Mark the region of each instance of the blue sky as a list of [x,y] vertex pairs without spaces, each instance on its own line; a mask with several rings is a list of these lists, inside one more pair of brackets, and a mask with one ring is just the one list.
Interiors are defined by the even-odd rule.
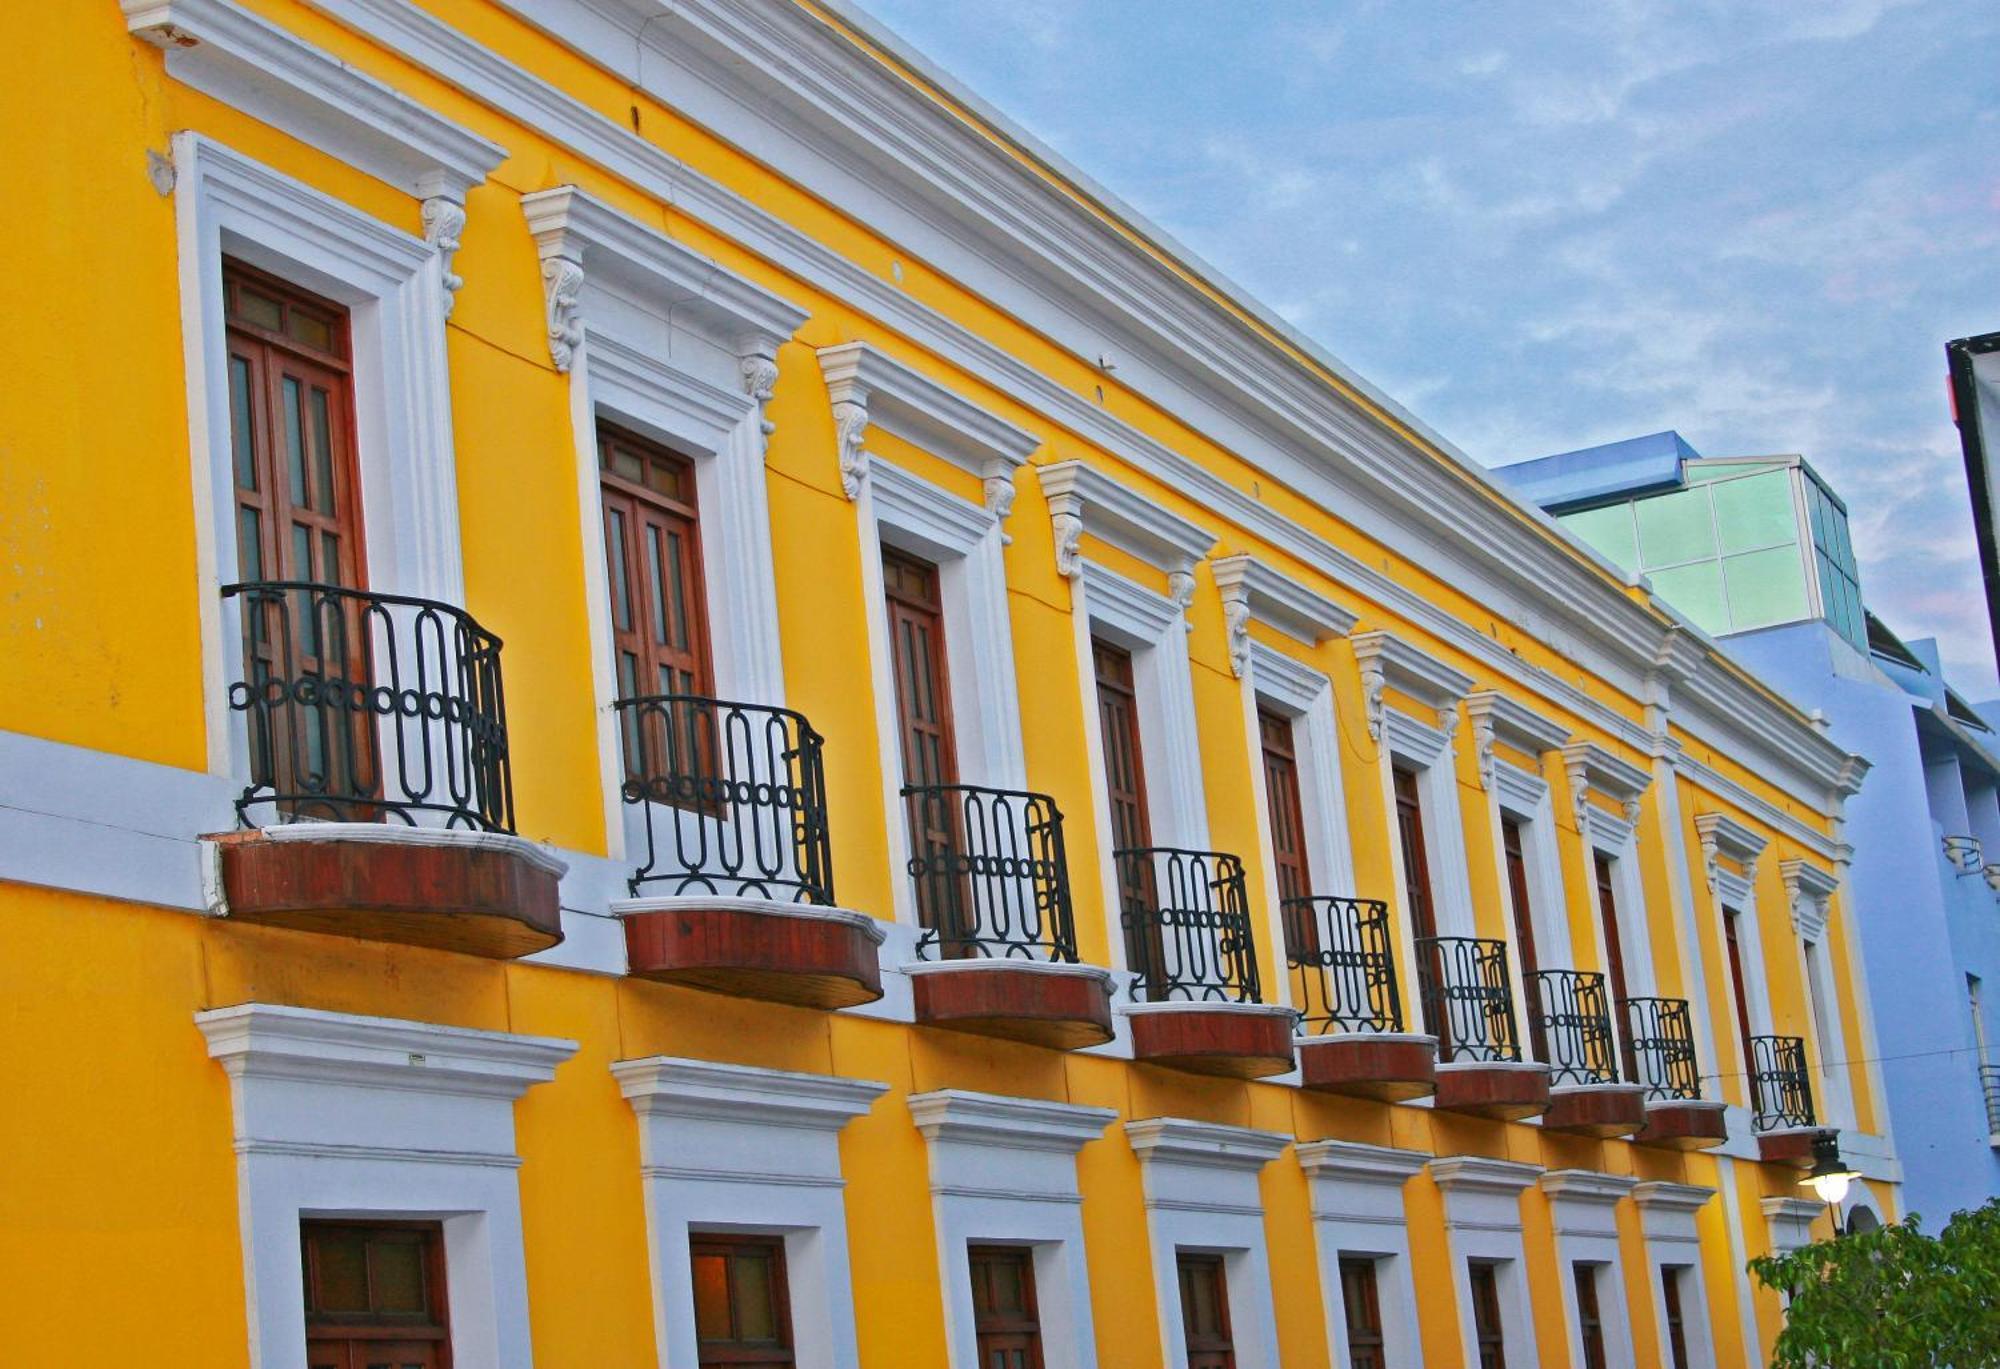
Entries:
[[1849,502],[1867,599],[1907,638],[1939,636],[1951,676],[1975,699],[1997,694],[1964,481],[1946,398],[1944,342],[2000,328],[2000,6],[1985,0],[1264,0],[861,0],[895,31],[1488,465],[1673,427],[1707,456],[1802,451]]

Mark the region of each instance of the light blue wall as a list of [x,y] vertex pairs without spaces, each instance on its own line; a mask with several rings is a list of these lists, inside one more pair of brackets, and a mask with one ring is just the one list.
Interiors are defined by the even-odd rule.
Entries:
[[1905,1171],[1905,1209],[1921,1213],[1934,1232],[1952,1212],[2000,1195],[2000,1157],[1991,1146],[1977,1068],[1965,975],[1977,974],[1984,980],[1989,1042],[2000,1051],[1995,1009],[2000,1006],[2000,905],[1981,874],[1957,874],[1942,855],[1942,828],[1933,818],[1916,710],[1921,705],[1822,623],[1810,621],[1724,638],[1727,649],[1800,706],[1825,712],[1833,741],[1866,757],[1874,766],[1846,809],[1846,835],[1854,850],[1846,904],[1858,922],[1895,1142]]

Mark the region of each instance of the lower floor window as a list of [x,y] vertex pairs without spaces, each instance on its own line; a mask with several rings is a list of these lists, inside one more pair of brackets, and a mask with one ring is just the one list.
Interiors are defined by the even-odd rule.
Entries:
[[1184,1328],[1188,1369],[1235,1369],[1224,1264],[1220,1255],[1180,1252],[1176,1260]]
[[781,1238],[697,1233],[689,1239],[699,1361],[700,1366],[787,1366],[794,1363],[783,1246]]
[[1668,1264],[1660,1267],[1667,1334],[1672,1358],[1671,1369],[1689,1369],[1690,1364],[1684,1322],[1682,1283],[1685,1267]]
[[1043,1363],[1031,1250],[1022,1246],[972,1246],[968,1247],[979,1369],[1042,1369]]
[[308,1369],[447,1369],[451,1361],[445,1301],[442,1231],[436,1223],[305,1221],[301,1225]]
[[1579,1262],[1572,1265],[1580,1338],[1583,1351],[1584,1369],[1607,1369],[1598,1284],[1598,1265]]
[[1492,1261],[1470,1261],[1467,1267],[1479,1369],[1505,1369],[1506,1363],[1498,1284],[1498,1266]]
[[1345,1319],[1349,1369],[1384,1369],[1384,1341],[1374,1259],[1360,1256],[1342,1256],[1338,1262]]

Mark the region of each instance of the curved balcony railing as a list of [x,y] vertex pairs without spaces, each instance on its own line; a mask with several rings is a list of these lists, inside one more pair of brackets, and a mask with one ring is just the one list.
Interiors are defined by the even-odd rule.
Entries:
[[1983,846],[1978,837],[1969,835],[1944,835],[1942,839],[1942,849],[1947,862],[1960,874],[1981,873],[1984,863]]
[[1381,900],[1319,896],[1289,898],[1281,904],[1289,967],[1303,1032],[1326,1035],[1335,1031],[1401,1032],[1403,1020],[1386,904]]
[[1751,1068],[1750,1079],[1754,1126],[1758,1131],[1815,1126],[1817,1122],[1810,1085],[1803,1039],[1789,1036],[1758,1036],[1750,1038]]
[[628,882],[633,895],[750,897],[830,906],[835,904],[821,738],[801,714],[788,709],[687,695],[663,694],[619,700],[615,705],[627,768],[621,796],[644,827],[644,858]]
[[1129,966],[1136,974],[1133,997],[1150,1001],[1172,1000],[1262,1002],[1250,925],[1244,871],[1240,859],[1232,854],[1151,847],[1118,849],[1113,853],[1123,897],[1121,920]]
[[1601,973],[1554,969],[1537,971],[1531,1011],[1535,1013],[1536,1029],[1533,1034],[1541,1059],[1551,1067],[1551,1082],[1558,1085],[1615,1084],[1619,1076],[1616,1046],[1604,977]]
[[1628,1079],[1644,1086],[1649,1100],[1696,1100],[1701,1096],[1689,1005],[1685,999],[1642,997],[1627,1000],[1624,1006]]
[[250,781],[235,804],[245,827],[296,820],[379,821],[512,833],[514,820],[500,661],[501,641],[459,608],[413,597],[299,581],[258,581],[228,585],[221,592],[241,617],[242,669],[228,691],[229,704],[247,723]]
[[1521,1057],[1504,943],[1494,939],[1462,937],[1417,938],[1415,943],[1421,1001],[1427,1029],[1438,1038],[1439,1061],[1519,1062]]
[[1991,1136],[2000,1137],[2000,1066],[1982,1064],[1977,1067]]
[[916,886],[918,911],[924,930],[916,946],[920,959],[984,957],[1076,963],[1077,954],[1061,814],[1053,799],[1044,794],[961,785],[909,786],[901,791],[908,813],[912,852],[908,867]]

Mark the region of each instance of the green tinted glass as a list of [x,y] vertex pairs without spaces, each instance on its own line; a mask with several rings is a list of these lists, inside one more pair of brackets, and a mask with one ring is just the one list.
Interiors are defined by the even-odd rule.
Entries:
[[1559,521],[1564,527],[1588,546],[1605,556],[1622,569],[1631,570],[1638,565],[1637,546],[1631,504],[1619,504],[1563,515]]
[[1723,558],[1732,629],[1740,630],[1796,620],[1807,616],[1808,597],[1803,562],[1797,548],[1787,546]]
[[1742,552],[1796,542],[1797,526],[1791,493],[1791,483],[1785,471],[1772,471],[1764,474],[1722,482],[1711,486],[1717,535],[1722,553]]
[[1635,506],[1642,565],[1648,567],[1677,564],[1716,554],[1708,488],[1704,486],[1677,492],[1638,502]]
[[1656,593],[1706,632],[1713,634],[1727,632],[1729,625],[1720,564],[1714,561],[1706,561],[1669,570],[1648,572]]

